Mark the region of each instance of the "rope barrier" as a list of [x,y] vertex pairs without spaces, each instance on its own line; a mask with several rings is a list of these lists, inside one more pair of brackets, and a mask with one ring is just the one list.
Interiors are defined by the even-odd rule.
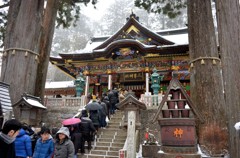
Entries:
[[213,60],[213,64],[216,65],[216,60],[220,62],[221,65],[221,59],[217,57],[199,57],[195,59],[194,59],[189,62],[191,68],[192,66],[193,68],[193,63],[199,60],[201,60],[201,64],[205,64],[204,60]]
[[[39,56],[39,54],[34,52],[34,51],[28,49],[18,48],[10,48],[2,51],[3,52],[7,52],[12,50],[15,51],[16,50],[28,52],[33,54]],[[14,51],[14,53],[15,53],[15,52]]]

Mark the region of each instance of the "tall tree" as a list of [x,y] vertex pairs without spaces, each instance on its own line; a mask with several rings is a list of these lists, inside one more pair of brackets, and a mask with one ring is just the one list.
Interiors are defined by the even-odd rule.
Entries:
[[205,124],[198,124],[198,128],[199,142],[202,148],[204,148],[211,155],[222,155],[222,149],[227,149],[227,142],[228,138],[225,111],[225,103],[224,96],[223,92],[224,90],[221,72],[221,63],[219,57],[216,40],[212,15],[211,2],[210,0],[188,0],[188,15],[189,49],[191,68],[191,76],[190,80],[191,88],[191,97],[193,101],[201,112],[205,119]]
[[[5,39],[4,42],[4,57],[2,61],[2,68],[1,81],[5,82],[11,85],[10,87],[10,91],[12,102],[15,103],[20,99],[21,95],[25,92],[32,94],[34,94],[35,90],[35,84],[37,76],[37,72],[39,53],[39,38],[41,34],[41,23],[43,19],[43,12],[44,0],[31,0],[27,1],[21,0],[16,1],[10,1],[10,5],[8,13],[8,21]],[[14,112],[16,119],[20,115],[16,109]]]
[[240,121],[240,113],[239,115],[240,108],[240,85],[239,81],[240,75],[240,68],[239,66],[240,56],[239,52],[240,48],[240,32],[239,28],[240,24],[240,19],[239,0],[232,0],[231,3],[224,0],[217,0],[216,3],[217,12],[218,26],[220,53],[223,67],[224,85],[225,89],[225,93],[226,111],[228,115],[228,127],[230,139],[229,147],[230,151],[231,158],[236,158],[240,157],[240,150],[239,152],[240,145],[239,132],[234,127],[235,123]]
[[[222,150],[228,148],[228,135],[226,117],[223,80],[221,73],[221,64],[216,42],[216,38],[215,33],[212,15],[211,4],[211,0],[187,0],[188,12],[189,41],[189,49],[191,68],[191,76],[190,80],[191,84],[191,97],[193,101],[198,107],[198,108],[202,113],[205,119],[205,124],[198,123],[198,133],[200,146],[210,155],[218,155],[222,154]],[[135,0],[136,4],[141,6],[148,10],[153,12],[164,13],[172,17],[179,15],[179,9],[187,5],[184,0],[169,0],[164,7],[159,7],[158,3],[163,2],[165,0],[157,1],[151,1]]]
[[[75,3],[84,3],[86,4],[90,2],[89,0],[54,0],[50,1],[38,0],[32,0],[26,1],[22,0],[14,1],[16,0],[11,0],[9,6],[6,36],[4,42],[4,56],[2,64],[1,81],[5,82],[11,85],[10,89],[11,97],[13,103],[17,102],[21,97],[24,92],[43,98],[44,87],[45,83],[50,51],[53,35],[56,19],[58,24],[68,28],[73,22],[79,18],[79,13],[80,7]],[[20,110],[14,109],[15,118],[18,118]],[[96,4],[96,0],[92,0],[92,4]],[[44,9],[44,2],[46,2],[46,9]],[[56,15],[58,10],[58,17]],[[74,16],[71,14],[75,13]]]

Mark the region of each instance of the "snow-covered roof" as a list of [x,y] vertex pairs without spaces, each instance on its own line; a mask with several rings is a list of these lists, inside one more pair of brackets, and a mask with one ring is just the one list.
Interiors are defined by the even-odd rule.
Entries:
[[45,84],[45,89],[58,88],[62,88],[75,87],[74,82],[75,81],[61,81],[55,82],[47,81]]
[[[170,41],[174,43],[175,43],[175,45],[187,44],[189,43],[188,38],[188,33],[184,30],[187,28],[179,28],[177,29],[170,29],[159,31],[156,33],[159,37],[159,35],[165,39]],[[93,40],[88,41],[85,48],[80,50],[76,50],[75,52],[72,53],[80,53],[78,54],[85,53],[92,53],[94,49],[101,45],[107,38],[112,36],[102,36],[100,37],[94,37],[92,38]],[[103,50],[99,50],[97,51],[101,51]]]
[[2,109],[3,116],[4,115],[9,111],[12,111],[12,105],[9,92],[9,85],[5,83],[1,82],[0,83],[0,107],[1,105],[0,109]]
[[29,104],[33,106],[38,108],[47,109],[46,107],[42,105],[39,101],[32,99],[23,97],[24,100]]
[[164,38],[175,43],[176,45],[183,44],[188,44],[189,43],[188,39],[188,35],[186,32],[185,34],[181,34],[171,35],[167,35],[161,36]]

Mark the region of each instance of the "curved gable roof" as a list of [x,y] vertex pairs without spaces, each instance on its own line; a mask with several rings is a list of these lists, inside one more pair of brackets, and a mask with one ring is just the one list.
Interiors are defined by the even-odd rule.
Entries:
[[138,22],[134,17],[130,17],[126,24],[118,31],[114,35],[110,37],[100,45],[93,50],[102,49],[106,47],[113,41],[117,39],[123,32],[127,32],[127,31],[132,25],[136,27],[137,29],[141,31],[141,33],[142,33],[147,36],[153,40],[157,41],[162,44],[165,45],[173,45],[174,43],[170,41],[165,39],[161,36],[158,34],[151,31]]

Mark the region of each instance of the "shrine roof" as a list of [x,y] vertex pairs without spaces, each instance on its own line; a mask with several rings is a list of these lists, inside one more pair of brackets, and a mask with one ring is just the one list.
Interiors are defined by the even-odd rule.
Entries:
[[45,84],[45,89],[49,89],[62,88],[75,87],[74,82],[75,81],[57,81],[51,82],[53,81],[47,81]]
[[[154,32],[150,30],[143,25],[134,17],[130,17],[128,21],[127,21],[125,25],[121,28],[113,35],[100,36],[96,37],[92,37],[90,41],[88,41],[85,48],[80,50],[77,50],[73,52],[69,53],[62,53],[58,54],[62,57],[65,57],[65,54],[82,54],[85,56],[87,53],[102,52],[108,48],[110,47],[110,45],[116,44],[116,46],[120,43],[124,43],[123,40],[126,40],[125,44],[126,43],[127,43],[129,38],[118,38],[120,37],[127,36],[131,36],[130,38],[137,40],[136,38],[129,35],[131,31],[139,35],[140,34],[145,35],[152,40],[157,41],[153,44],[157,46],[161,45],[161,46],[165,45],[169,47],[176,45],[188,44],[188,37],[187,28],[185,27],[186,28],[171,29]],[[141,42],[139,43],[142,43],[142,48],[148,48],[153,46],[149,46],[145,44],[145,45]],[[86,55],[87,58],[91,57],[91,55]],[[115,42],[118,41],[120,42]]]
[[33,96],[29,94],[24,93],[22,97],[18,102],[13,105],[13,106],[26,105],[26,106],[38,108],[43,109],[48,109],[41,103],[41,99],[39,97]]

